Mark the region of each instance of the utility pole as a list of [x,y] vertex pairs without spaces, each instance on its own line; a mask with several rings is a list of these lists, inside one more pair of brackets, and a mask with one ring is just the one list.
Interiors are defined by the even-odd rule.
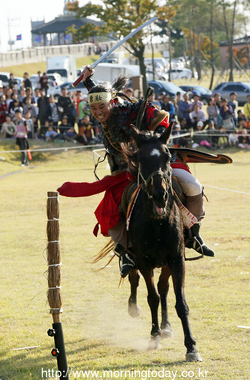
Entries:
[[9,38],[8,43],[10,47],[10,51],[12,51],[12,45],[16,44],[15,43],[15,40],[12,40],[11,37],[11,25],[12,21],[19,20],[20,20],[20,18],[10,19],[8,15],[8,30]]

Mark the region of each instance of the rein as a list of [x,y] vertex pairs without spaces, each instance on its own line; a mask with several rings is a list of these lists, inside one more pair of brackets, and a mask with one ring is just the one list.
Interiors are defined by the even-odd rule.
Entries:
[[142,182],[142,188],[146,193],[147,194],[149,199],[151,199],[154,197],[148,193],[148,185],[150,181],[152,186],[153,184],[153,180],[155,176],[160,175],[160,176],[163,180],[165,184],[171,188],[171,192],[173,193],[172,188],[171,173],[170,175],[165,173],[160,169],[153,172],[149,175],[147,179],[144,178],[142,174],[140,165],[139,163],[138,174],[138,180],[137,178],[138,185],[138,187],[140,182],[139,180],[141,176]]

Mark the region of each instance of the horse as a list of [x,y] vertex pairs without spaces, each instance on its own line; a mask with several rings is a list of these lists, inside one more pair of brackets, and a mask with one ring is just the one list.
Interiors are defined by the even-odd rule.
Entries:
[[[171,156],[167,146],[171,132],[171,128],[167,129],[162,135],[142,132],[133,127],[132,136],[136,147],[133,149],[127,145],[122,144],[122,149],[127,161],[130,172],[135,175],[141,188],[134,205],[130,220],[128,235],[132,243],[132,247],[138,270],[133,270],[129,275],[131,290],[128,313],[135,318],[139,315],[140,309],[137,305],[136,293],[139,282],[139,271],[144,278],[148,294],[147,298],[151,313],[152,323],[150,348],[159,348],[160,337],[172,336],[172,332],[167,313],[167,297],[169,286],[169,279],[172,275],[172,278],[176,301],[175,309],[182,324],[184,335],[184,343],[186,347],[186,361],[203,361],[196,347],[196,342],[192,335],[189,323],[189,309],[185,298],[184,287],[185,270],[184,241],[184,229],[180,210],[176,203],[172,187],[170,162]],[[157,287],[158,292],[154,283],[154,268],[162,268]],[[162,310],[161,327],[159,327],[158,316],[158,309],[160,301]]]

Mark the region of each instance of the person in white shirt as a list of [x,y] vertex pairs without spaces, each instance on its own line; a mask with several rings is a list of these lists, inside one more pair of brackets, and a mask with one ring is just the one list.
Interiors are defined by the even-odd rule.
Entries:
[[193,111],[189,114],[190,118],[194,128],[196,128],[198,122],[201,121],[204,123],[207,119],[207,118],[203,110],[199,109],[199,107],[198,105],[194,105]]

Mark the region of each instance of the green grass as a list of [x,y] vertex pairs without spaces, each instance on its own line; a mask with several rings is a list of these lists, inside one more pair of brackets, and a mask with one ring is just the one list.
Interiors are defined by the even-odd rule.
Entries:
[[[95,265],[91,264],[92,258],[107,241],[103,236],[96,238],[91,234],[96,221],[93,213],[98,203],[102,198],[102,194],[87,198],[72,198],[60,197],[60,243],[62,259],[62,285],[63,309],[62,319],[68,366],[74,370],[111,370],[158,371],[164,367],[166,371],[177,371],[177,378],[182,379],[204,378],[199,371],[207,371],[206,380],[249,380],[250,330],[242,329],[238,325],[250,326],[249,281],[249,248],[250,152],[232,151],[227,152],[234,160],[233,165],[200,164],[190,165],[192,171],[203,184],[238,191],[232,192],[205,186],[205,192],[210,201],[205,204],[207,215],[203,223],[202,236],[209,245],[216,250],[216,258],[207,258],[186,264],[186,295],[190,311],[190,323],[200,353],[204,361],[200,363],[186,363],[182,328],[174,308],[175,300],[171,284],[169,299],[169,312],[175,339],[162,340],[162,349],[157,351],[147,351],[151,325],[145,285],[142,278],[138,293],[138,302],[142,309],[141,318],[131,319],[127,312],[127,302],[129,294],[129,285],[127,279],[118,289],[119,277],[117,258],[104,271],[97,271],[106,261]],[[42,370],[56,370],[56,360],[49,354],[54,345],[53,338],[48,337],[46,331],[51,327],[52,319],[46,299],[47,284],[46,275],[46,209],[47,191],[54,191],[65,181],[94,181],[92,151],[66,150],[71,145],[64,143],[65,150],[58,153],[34,153],[30,168],[20,168],[20,153],[0,153],[6,160],[0,160],[1,203],[0,240],[0,306],[0,337],[1,343],[0,366],[0,378],[7,380],[36,380],[42,378]],[[35,147],[58,147],[63,145],[35,142]],[[106,165],[102,164],[97,174],[101,177],[107,174]],[[16,351],[12,349],[39,345],[36,349]],[[13,146],[2,142],[0,150],[11,150]],[[123,375],[115,378],[127,379]],[[159,270],[155,270],[157,279]],[[69,380],[77,378],[72,375]]]

